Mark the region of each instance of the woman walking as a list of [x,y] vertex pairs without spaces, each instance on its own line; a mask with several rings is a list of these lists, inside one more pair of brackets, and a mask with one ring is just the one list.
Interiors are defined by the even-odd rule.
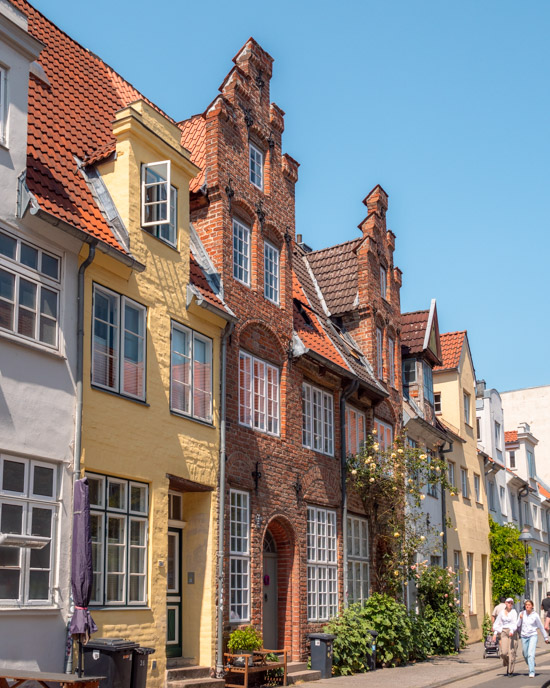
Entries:
[[537,630],[541,631],[546,643],[550,643],[550,639],[545,629],[537,612],[533,611],[534,607],[532,600],[525,600],[525,610],[519,613],[519,622],[520,632],[522,643],[523,655],[529,670],[529,677],[535,677],[535,655],[538,638]]
[[497,614],[493,626],[493,642],[495,642],[499,632],[500,634],[500,654],[503,665],[506,669],[506,675],[513,675],[514,671],[516,656],[516,631],[518,623],[518,613],[513,607],[514,600],[508,597],[505,601],[505,607]]

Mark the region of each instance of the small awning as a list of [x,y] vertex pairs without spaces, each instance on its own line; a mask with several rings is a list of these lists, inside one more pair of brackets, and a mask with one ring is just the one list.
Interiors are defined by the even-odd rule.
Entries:
[[174,491],[185,492],[212,492],[215,488],[211,486],[200,483],[168,473],[166,475],[170,482],[169,489]]

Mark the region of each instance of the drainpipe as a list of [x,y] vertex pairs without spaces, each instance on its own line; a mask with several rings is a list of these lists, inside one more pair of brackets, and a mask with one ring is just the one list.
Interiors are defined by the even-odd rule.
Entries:
[[[443,537],[443,568],[448,567],[448,557],[447,544],[448,540],[447,531],[446,504],[446,491],[441,488],[441,508]],[[440,455],[444,455],[453,451],[453,441],[449,440],[449,449],[443,449],[443,444],[439,449]]]
[[340,436],[341,458],[341,481],[342,503],[342,537],[343,545],[342,549],[343,555],[343,582],[344,606],[347,606],[348,595],[347,578],[348,561],[347,558],[347,489],[346,480],[347,476],[346,465],[346,448],[345,417],[345,409],[346,401],[357,389],[360,381],[356,379],[351,381],[349,385],[343,389],[340,398]]
[[218,540],[218,594],[217,617],[217,641],[216,674],[219,678],[223,677],[223,634],[224,612],[224,541],[225,519],[226,445],[226,364],[227,342],[234,329],[234,322],[228,322],[224,330],[221,341],[221,348],[220,401],[220,439],[219,462],[219,487],[218,491],[219,507]]

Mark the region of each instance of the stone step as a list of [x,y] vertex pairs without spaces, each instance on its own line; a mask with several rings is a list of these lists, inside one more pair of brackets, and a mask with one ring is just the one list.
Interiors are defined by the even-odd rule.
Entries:
[[208,667],[194,665],[194,666],[179,664],[180,665],[168,664],[167,661],[166,679],[167,681],[178,680],[185,680],[203,678],[210,678],[210,668]]
[[225,680],[215,678],[206,677],[202,678],[198,678],[183,680],[166,680],[165,684],[166,688],[223,688],[225,685]]
[[307,662],[292,661],[287,663],[287,672],[288,674],[302,671],[307,670]]
[[321,672],[314,670],[301,670],[303,671],[298,671],[288,674],[287,672],[287,683],[290,685],[295,684],[301,682],[307,682],[319,680],[321,677]]

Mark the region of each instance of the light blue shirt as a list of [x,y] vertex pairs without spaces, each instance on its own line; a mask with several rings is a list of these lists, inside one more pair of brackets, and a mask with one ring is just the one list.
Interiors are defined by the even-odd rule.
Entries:
[[545,640],[549,637],[543,625],[537,612],[533,611],[529,614],[525,611],[520,612],[521,636],[527,638],[537,634],[537,629],[541,631]]

